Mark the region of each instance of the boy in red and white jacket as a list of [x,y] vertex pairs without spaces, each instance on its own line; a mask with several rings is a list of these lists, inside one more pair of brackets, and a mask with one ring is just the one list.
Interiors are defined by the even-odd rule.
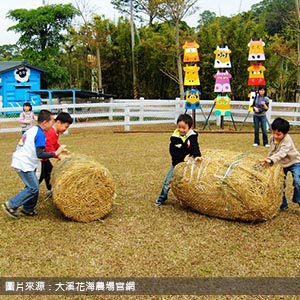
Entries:
[[[64,133],[69,127],[72,124],[73,120],[69,113],[61,112],[56,116],[55,122],[53,126],[49,131],[45,132],[46,138],[46,142],[45,151],[50,152],[55,152],[60,146],[59,142],[58,144],[59,135]],[[39,184],[45,179],[46,186],[49,192],[50,197],[51,195],[51,189],[52,187],[50,182],[51,178],[51,174],[53,167],[52,163],[51,163],[50,159],[43,159],[41,162],[41,174],[39,180]],[[59,156],[54,158],[60,158]]]

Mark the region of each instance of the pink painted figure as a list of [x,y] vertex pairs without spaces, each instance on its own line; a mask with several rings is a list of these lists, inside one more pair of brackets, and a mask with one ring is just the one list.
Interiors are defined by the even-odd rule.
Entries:
[[215,83],[214,92],[220,93],[225,92],[231,92],[230,80],[232,77],[232,75],[227,71],[223,72],[219,72],[219,71],[214,75],[213,75],[216,80]]

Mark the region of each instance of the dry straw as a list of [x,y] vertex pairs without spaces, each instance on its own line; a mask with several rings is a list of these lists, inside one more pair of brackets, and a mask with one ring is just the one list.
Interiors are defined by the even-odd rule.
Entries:
[[260,162],[262,158],[255,154],[216,150],[208,150],[203,153],[206,158],[201,162],[196,162],[192,159],[179,164],[175,167],[171,184],[171,188],[176,198],[182,205],[190,207],[199,212],[210,216],[223,218],[232,220],[253,221],[261,221],[273,218],[277,213],[282,200],[283,186],[283,174],[282,169],[278,164],[271,167],[262,166]]
[[56,165],[53,171],[52,180],[53,199],[60,211],[67,217],[73,220],[81,222],[88,222],[100,219],[105,216],[111,211],[115,190],[112,177],[109,171],[99,163],[85,156],[72,155]]

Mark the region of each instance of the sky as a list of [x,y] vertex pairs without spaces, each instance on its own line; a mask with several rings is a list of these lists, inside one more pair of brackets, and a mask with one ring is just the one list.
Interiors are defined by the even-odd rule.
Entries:
[[[76,3],[88,3],[88,7],[95,13],[99,15],[103,15],[107,18],[113,21],[117,21],[119,14],[116,10],[114,10],[109,0],[38,0],[1,0],[0,21],[0,45],[9,44],[13,44],[17,42],[19,36],[12,31],[7,31],[7,28],[15,24],[15,23],[6,17],[8,11],[20,8],[31,9],[37,8],[45,2],[48,4],[60,4],[72,3],[76,8]],[[217,16],[231,16],[250,9],[252,5],[260,2],[263,0],[198,0],[199,12],[189,17],[185,21],[191,26],[196,26],[199,14],[206,10],[215,12]]]

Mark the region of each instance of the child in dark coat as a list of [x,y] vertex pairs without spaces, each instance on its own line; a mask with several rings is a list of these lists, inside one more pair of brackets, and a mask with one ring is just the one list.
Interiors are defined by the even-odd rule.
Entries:
[[169,151],[172,158],[172,163],[168,172],[167,176],[164,181],[161,192],[155,203],[156,207],[164,204],[167,199],[169,188],[170,190],[170,183],[172,176],[174,168],[178,163],[182,162],[190,156],[194,157],[195,160],[198,161],[202,160],[201,153],[199,148],[198,139],[198,133],[192,129],[193,124],[193,120],[191,116],[187,114],[180,114],[177,120],[177,127],[170,138],[170,142]]

